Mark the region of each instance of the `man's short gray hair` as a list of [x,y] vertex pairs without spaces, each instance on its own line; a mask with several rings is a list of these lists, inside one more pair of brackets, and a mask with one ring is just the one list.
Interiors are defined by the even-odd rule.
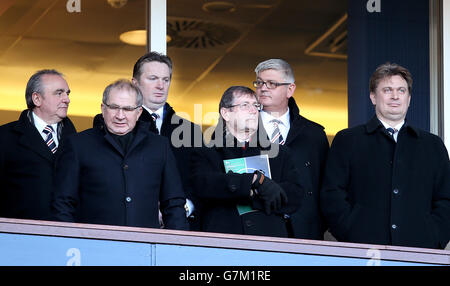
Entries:
[[108,101],[110,93],[112,89],[120,89],[118,90],[124,89],[136,94],[136,106],[142,106],[143,102],[143,97],[142,93],[139,88],[130,81],[126,79],[120,79],[108,85],[105,89],[103,93],[103,96],[102,101],[104,104],[108,104]]
[[44,69],[36,72],[32,75],[27,83],[25,94],[26,103],[28,108],[28,109],[32,110],[36,107],[34,103],[32,98],[32,94],[36,92],[42,95],[44,92],[45,85],[44,87],[42,81],[42,76],[47,75],[55,75],[63,77],[63,74],[54,69]]
[[281,59],[269,59],[258,64],[255,70],[256,75],[258,76],[260,72],[271,69],[282,72],[283,78],[286,82],[292,83],[296,82],[295,81],[294,73],[290,65],[285,61]]

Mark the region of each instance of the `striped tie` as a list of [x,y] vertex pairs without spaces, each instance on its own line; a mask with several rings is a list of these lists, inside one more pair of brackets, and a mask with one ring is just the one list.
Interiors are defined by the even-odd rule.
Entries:
[[43,133],[48,136],[47,137],[45,141],[45,142],[50,149],[52,153],[55,153],[57,151],[57,147],[52,135],[53,131],[53,130],[52,126],[48,125],[44,128]]
[[155,128],[158,134],[160,134],[158,127],[157,129],[156,121],[159,117],[159,115],[155,113],[152,113],[151,116],[155,125]]
[[270,121],[273,124],[274,130],[271,137],[271,142],[273,143],[277,143],[281,145],[283,145],[285,142],[283,136],[282,136],[278,125],[282,122],[280,121],[275,119]]
[[398,130],[394,128],[389,127],[389,128],[386,129],[386,130],[389,134],[394,140],[395,141],[396,141],[395,138],[394,134],[398,132]]

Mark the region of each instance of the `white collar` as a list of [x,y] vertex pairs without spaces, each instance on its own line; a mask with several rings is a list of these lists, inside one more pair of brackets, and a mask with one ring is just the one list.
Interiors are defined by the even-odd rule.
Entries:
[[150,110],[150,109],[143,105],[142,106],[143,108],[148,111],[150,115],[153,113],[155,113],[160,116],[157,118],[163,120],[164,109],[164,105],[157,110],[155,111]]
[[399,131],[404,124],[405,122],[405,120],[404,120],[395,126],[391,126],[380,119],[378,118],[379,120],[387,130],[389,128],[393,128],[398,131]]
[[33,119],[35,127],[36,127],[41,134],[47,125],[53,126],[52,127],[56,135],[57,127],[58,123],[50,124],[48,124],[42,119],[33,112],[32,113]]
[[273,116],[267,112],[263,110],[260,113],[263,123],[265,127],[267,123],[268,124],[271,123],[269,122],[275,119],[281,121],[281,122],[285,127],[289,127],[290,126],[290,122],[289,107],[286,112],[278,118]]

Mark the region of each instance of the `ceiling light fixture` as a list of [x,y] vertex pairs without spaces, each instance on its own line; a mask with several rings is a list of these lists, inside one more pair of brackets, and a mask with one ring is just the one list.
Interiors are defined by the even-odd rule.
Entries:
[[[123,33],[119,36],[120,40],[125,43],[130,45],[141,46],[146,46],[147,42],[147,31],[145,30],[131,30],[133,31],[128,31]],[[166,41],[168,44],[171,40],[171,37],[168,35],[166,35]]]
[[202,9],[207,12],[234,12],[236,9],[236,3],[233,1],[229,0],[225,1],[206,0],[204,4],[202,5]]
[[121,8],[127,4],[128,0],[107,0],[108,3],[111,7],[119,9],[120,8]]

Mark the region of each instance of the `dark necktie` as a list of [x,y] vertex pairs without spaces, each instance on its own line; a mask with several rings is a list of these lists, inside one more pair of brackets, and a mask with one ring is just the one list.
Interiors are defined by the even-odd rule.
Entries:
[[395,140],[393,141],[396,141],[394,135],[398,130],[394,128],[389,127],[389,128],[386,129],[386,130],[388,133],[392,138],[393,139]]
[[279,127],[279,123],[281,123],[281,121],[275,119],[270,121],[273,124],[274,130],[271,137],[271,142],[273,143],[277,143],[281,145],[283,145],[285,142],[283,137],[281,134]]
[[156,132],[159,134],[160,134],[158,127],[157,129],[156,121],[159,117],[159,115],[155,113],[152,113],[151,116],[153,121],[155,125]]
[[44,128],[43,132],[47,137],[45,141],[45,142],[50,149],[52,153],[55,153],[57,151],[57,147],[52,135],[53,131],[53,130],[52,126],[48,125]]

